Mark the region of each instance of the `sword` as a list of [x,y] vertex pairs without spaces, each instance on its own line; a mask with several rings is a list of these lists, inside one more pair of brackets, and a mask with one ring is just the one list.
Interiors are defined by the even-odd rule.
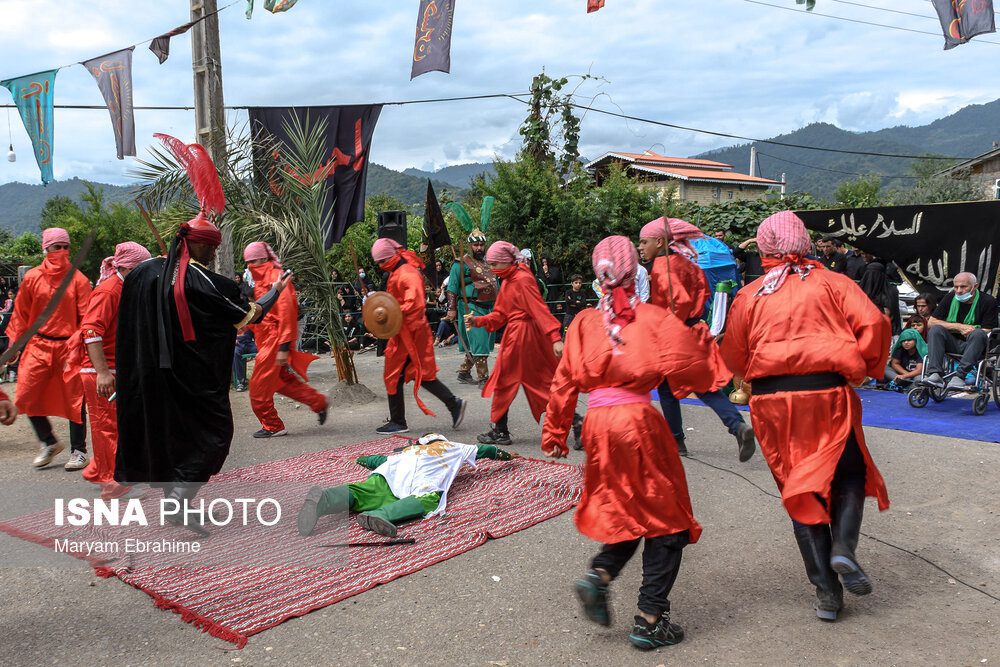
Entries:
[[404,538],[375,542],[354,542],[318,545],[320,548],[344,548],[367,547],[378,547],[415,544],[416,540],[412,538]]
[[76,272],[88,255],[97,233],[92,231],[84,240],[72,261],[71,269],[68,271],[51,297],[49,302],[33,323],[20,335],[0,357],[0,366],[4,366],[18,354],[27,343],[51,317],[75,276]]

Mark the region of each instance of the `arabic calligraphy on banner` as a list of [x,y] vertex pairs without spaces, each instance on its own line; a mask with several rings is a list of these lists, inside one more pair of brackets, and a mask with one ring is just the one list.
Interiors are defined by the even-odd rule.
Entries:
[[797,211],[808,229],[842,241],[861,250],[896,263],[906,279],[918,289],[936,288],[943,291],[950,290],[955,275],[962,272],[972,272],[978,277],[982,288],[995,295],[998,287],[999,259],[993,248],[1000,247],[1000,201],[984,201],[926,205],[809,211]]

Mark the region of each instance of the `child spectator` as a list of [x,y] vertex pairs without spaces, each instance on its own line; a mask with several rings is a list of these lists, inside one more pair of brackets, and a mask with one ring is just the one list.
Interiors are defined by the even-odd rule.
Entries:
[[918,314],[912,314],[907,320],[904,326],[904,329],[914,329],[919,333],[922,339],[926,340],[927,330],[927,319]]
[[565,293],[565,312],[562,325],[564,333],[578,313],[587,308],[587,294],[583,289],[583,277],[579,274],[574,274],[571,279],[571,289]]
[[900,388],[905,388],[921,375],[923,368],[923,359],[927,353],[927,346],[922,337],[915,328],[908,328],[903,330],[891,351],[889,365],[886,370],[886,380]]

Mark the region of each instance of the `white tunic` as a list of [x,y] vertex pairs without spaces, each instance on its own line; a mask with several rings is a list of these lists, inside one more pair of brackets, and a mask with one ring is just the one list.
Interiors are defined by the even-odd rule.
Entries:
[[405,449],[400,454],[391,456],[373,472],[385,478],[393,494],[400,499],[410,496],[419,496],[437,492],[442,493],[438,507],[426,516],[442,514],[445,510],[448,490],[459,472],[465,464],[475,467],[478,447],[470,445],[437,440],[427,444],[416,444]]

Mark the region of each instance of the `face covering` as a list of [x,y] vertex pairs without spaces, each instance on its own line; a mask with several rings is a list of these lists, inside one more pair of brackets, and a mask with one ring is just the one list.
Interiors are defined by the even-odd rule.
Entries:
[[366,275],[364,271],[359,271],[359,277],[363,279],[364,277],[365,279]]
[[956,294],[955,299],[962,303],[965,303],[972,299],[973,295],[973,292],[970,292],[962,294]]

